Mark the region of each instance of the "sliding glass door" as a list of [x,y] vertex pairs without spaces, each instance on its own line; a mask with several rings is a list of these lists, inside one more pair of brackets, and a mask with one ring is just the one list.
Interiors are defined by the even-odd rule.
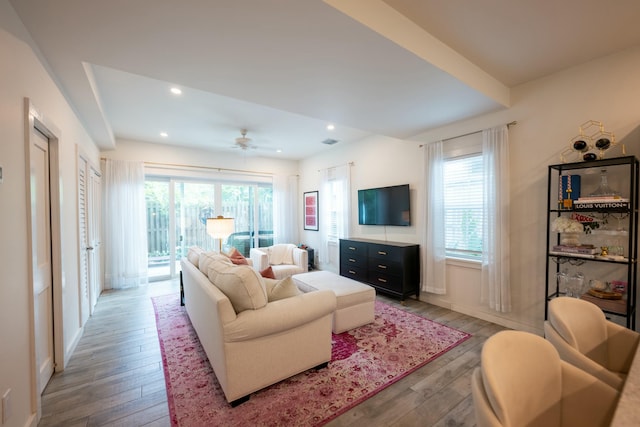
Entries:
[[273,242],[273,222],[272,185],[263,183],[239,183],[148,177],[146,183],[148,251],[149,257],[149,280],[158,280],[175,277],[180,269],[179,261],[191,246],[199,246],[207,250],[217,250],[217,242],[206,233],[206,219],[220,215],[235,219],[235,231],[224,244],[225,251],[235,246],[247,258],[251,247],[268,246]]
[[206,220],[217,215],[215,205],[216,186],[212,183],[196,182],[173,181],[174,191],[175,219],[174,236],[175,234],[176,261],[185,256],[189,247],[194,246],[199,246],[206,250],[216,250],[215,242],[206,232]]
[[149,280],[155,280],[170,277],[171,273],[171,256],[170,231],[169,223],[170,219],[170,183],[168,180],[164,181],[153,181],[145,180],[145,190],[147,229],[148,265],[148,272]]

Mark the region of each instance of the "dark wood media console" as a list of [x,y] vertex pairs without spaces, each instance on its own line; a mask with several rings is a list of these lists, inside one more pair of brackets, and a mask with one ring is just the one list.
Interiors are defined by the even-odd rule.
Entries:
[[382,241],[354,238],[349,239],[340,239],[340,275],[368,284],[385,293],[398,297],[402,300],[409,296],[414,295],[419,298],[420,269],[419,264],[419,245],[415,244]]

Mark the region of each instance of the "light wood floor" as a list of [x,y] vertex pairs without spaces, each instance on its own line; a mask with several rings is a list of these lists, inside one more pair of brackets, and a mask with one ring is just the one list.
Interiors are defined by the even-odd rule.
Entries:
[[[150,297],[179,291],[178,281],[154,282],[139,289],[105,292],[99,299],[94,314],[86,324],[84,334],[64,371],[53,376],[42,397],[42,419],[38,426],[170,426],[161,356],[157,336],[154,312]],[[470,389],[470,380],[473,369],[478,365],[481,347],[486,338],[504,328],[494,324],[415,300],[407,300],[405,307],[395,300],[378,295],[381,300],[439,322],[472,334],[470,339],[331,422],[328,426],[475,426]]]

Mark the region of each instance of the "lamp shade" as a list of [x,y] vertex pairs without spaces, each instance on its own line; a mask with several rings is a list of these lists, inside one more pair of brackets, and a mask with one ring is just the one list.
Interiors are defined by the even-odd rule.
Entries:
[[233,218],[226,218],[219,216],[215,218],[207,218],[206,229],[207,233],[214,239],[225,239],[235,231],[235,223]]

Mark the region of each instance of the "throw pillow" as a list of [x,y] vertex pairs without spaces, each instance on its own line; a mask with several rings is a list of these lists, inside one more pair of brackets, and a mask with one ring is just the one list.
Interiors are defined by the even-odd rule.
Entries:
[[228,256],[232,263],[238,265],[246,265],[249,263],[248,262],[244,256],[234,247],[230,252]]
[[209,265],[208,276],[210,281],[214,285],[229,299],[236,313],[239,313],[246,310],[254,310],[266,306],[267,302],[267,298],[265,286],[263,280],[253,268],[247,265],[234,265],[230,263],[219,260],[215,260]]
[[302,292],[296,287],[295,283],[291,277],[286,278],[281,280],[270,279],[266,278],[263,279],[265,283],[266,287],[267,297],[268,301],[271,302],[295,296],[300,295]]
[[261,271],[260,270],[260,274],[263,278],[276,279],[273,270],[271,266],[268,266],[268,267]]

